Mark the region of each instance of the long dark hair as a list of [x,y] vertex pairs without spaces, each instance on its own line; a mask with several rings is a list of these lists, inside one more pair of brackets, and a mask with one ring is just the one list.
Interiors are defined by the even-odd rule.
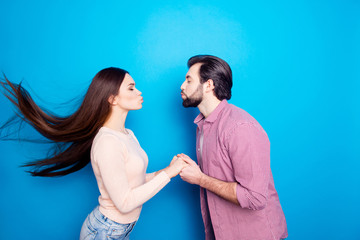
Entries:
[[62,176],[72,173],[81,169],[89,163],[90,159],[90,151],[93,139],[102,125],[104,124],[111,111],[110,104],[108,101],[109,97],[117,95],[121,84],[125,76],[129,72],[119,68],[110,67],[99,71],[92,80],[81,105],[72,115],[65,117],[61,117],[47,113],[38,106],[33,100],[28,92],[19,84],[12,83],[5,77],[5,81],[0,82],[5,91],[5,95],[16,107],[20,111],[16,114],[22,119],[31,125],[42,135],[55,144],[53,154],[47,158],[37,161],[31,162],[23,166],[33,168],[29,172],[34,176],[43,176],[47,177]]
[[232,79],[232,72],[230,67],[223,59],[210,55],[196,55],[189,59],[187,64],[189,68],[193,65],[197,63],[202,63],[199,71],[200,79],[201,84],[205,82],[210,79],[212,79],[214,83],[214,92],[216,97],[220,100],[227,99],[228,101],[231,97],[231,89],[233,84]]

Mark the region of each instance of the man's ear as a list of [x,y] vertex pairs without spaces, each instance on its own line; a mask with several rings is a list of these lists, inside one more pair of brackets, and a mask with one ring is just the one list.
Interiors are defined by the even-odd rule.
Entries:
[[208,79],[205,84],[205,90],[206,92],[213,91],[215,87],[214,82],[212,79]]

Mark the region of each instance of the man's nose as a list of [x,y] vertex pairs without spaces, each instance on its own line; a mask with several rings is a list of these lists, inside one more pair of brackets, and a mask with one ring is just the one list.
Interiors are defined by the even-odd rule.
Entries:
[[185,81],[184,81],[181,86],[180,89],[183,90],[184,90]]

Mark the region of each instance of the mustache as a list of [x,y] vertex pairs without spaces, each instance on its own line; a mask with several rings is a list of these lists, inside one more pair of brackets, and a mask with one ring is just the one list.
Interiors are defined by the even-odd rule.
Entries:
[[182,94],[186,96],[187,97],[188,97],[184,92],[182,89],[181,94]]

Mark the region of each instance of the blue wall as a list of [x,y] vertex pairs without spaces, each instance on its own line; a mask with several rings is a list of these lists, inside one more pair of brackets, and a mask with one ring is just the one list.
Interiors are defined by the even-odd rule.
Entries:
[[[195,126],[192,122],[198,109],[182,109],[179,89],[187,70],[186,61],[191,56],[202,53],[212,54],[224,58],[232,66],[234,78],[233,96],[230,102],[243,108],[256,118],[268,133],[272,146],[272,169],[276,185],[287,220],[290,239],[360,239],[358,217],[360,213],[359,169],[360,75],[360,2],[355,0],[329,1],[186,1],[35,1],[13,0],[0,2],[0,69],[14,83],[23,80],[38,103],[56,113],[65,114],[74,111],[74,103],[68,101],[83,95],[93,76],[104,67],[115,66],[127,69],[135,80],[144,97],[143,109],[129,114],[127,126],[133,130],[149,157],[149,172],[166,166],[174,154],[184,152],[195,158]],[[46,154],[47,146],[18,142],[0,142],[0,180],[1,184],[0,213],[1,239],[77,239],[83,220],[97,203],[98,191],[90,166],[70,176],[50,179],[29,177],[19,165]],[[178,176],[156,196],[144,205],[143,211],[132,235],[132,240],[155,239],[204,239],[203,227],[199,209],[198,188],[183,182]],[[12,115],[12,105],[0,95],[1,123]],[[37,134],[25,125],[23,133],[29,137]]]

